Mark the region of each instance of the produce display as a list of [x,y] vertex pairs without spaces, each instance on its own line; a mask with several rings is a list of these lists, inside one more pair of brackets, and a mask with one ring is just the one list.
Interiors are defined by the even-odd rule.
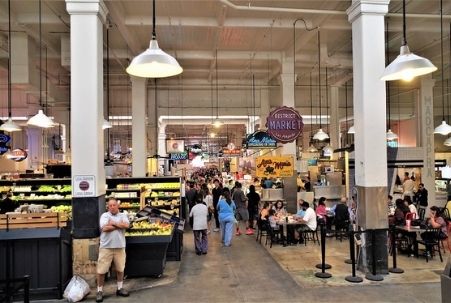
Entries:
[[56,190],[57,189],[53,186],[47,185],[41,185],[40,187],[39,185],[38,191],[41,192],[55,192]]
[[110,194],[116,198],[134,198],[138,197],[137,194],[137,192],[113,192]]
[[117,189],[122,190],[132,189],[134,190],[143,189],[147,190],[152,189],[166,190],[164,189],[180,189],[180,183],[176,182],[163,182],[161,183],[148,183],[128,184],[119,184],[117,185]]
[[72,195],[51,194],[45,195],[41,195],[31,194],[30,196],[26,196],[22,194],[21,195],[17,195],[12,197],[12,199],[16,201],[27,200],[68,200],[72,199]]
[[71,219],[72,217],[72,206],[68,205],[60,205],[58,206],[52,206],[50,209],[51,212],[65,213],[66,214],[68,219]]
[[153,183],[148,185],[150,185],[149,189],[158,189],[162,190],[169,189],[180,189],[180,183],[169,182],[167,183]]
[[138,208],[140,207],[140,203],[123,202],[121,202],[119,208],[123,209],[128,208]]
[[13,192],[30,192],[32,190],[31,187],[32,186],[16,186],[13,188]]
[[11,187],[9,186],[0,186],[0,192],[6,192],[10,191]]
[[152,207],[167,206],[172,208],[180,206],[179,200],[175,199],[169,200],[159,200],[156,198],[152,201],[150,201],[150,204]]
[[150,196],[151,198],[162,197],[180,197],[180,193],[178,192],[168,192],[156,191],[152,191]]
[[152,223],[148,221],[140,221],[138,222],[133,222],[131,226],[124,235],[127,236],[164,236],[171,235],[173,227],[173,223],[159,222],[154,222]]

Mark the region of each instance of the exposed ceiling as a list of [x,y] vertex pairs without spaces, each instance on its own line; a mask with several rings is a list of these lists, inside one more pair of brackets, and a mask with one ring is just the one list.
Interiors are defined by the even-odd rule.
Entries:
[[[304,20],[296,23],[296,73],[298,77],[297,85],[308,85],[310,72],[317,73],[317,31],[310,28],[320,27],[321,37],[322,66],[329,68],[329,84],[341,84],[352,79],[352,55],[351,26],[347,20],[346,10],[351,4],[351,0],[272,0],[156,0],[157,21],[156,28],[158,41],[161,48],[175,56],[184,70],[181,76],[173,79],[161,80],[162,84],[177,86],[179,82],[210,85],[218,73],[221,82],[239,84],[253,73],[260,84],[278,85],[278,76],[281,71],[281,57],[293,54],[294,29],[293,24],[298,17]],[[124,70],[130,59],[147,48],[151,36],[152,18],[152,0],[105,0],[109,12],[108,19],[110,25],[110,78],[112,87],[129,87],[130,80]],[[48,99],[53,107],[68,107],[68,89],[70,68],[62,65],[62,59],[68,59],[62,53],[63,41],[68,39],[70,30],[70,18],[66,11],[64,0],[42,0],[42,43],[48,50],[47,68],[39,69],[39,51],[30,52],[31,61],[36,73],[43,72],[49,80]],[[440,68],[440,32],[439,1],[407,0],[407,37],[411,50],[432,60]],[[12,29],[14,33],[25,33],[39,46],[39,21],[37,0],[12,1]],[[0,64],[2,68],[0,72],[1,89],[0,96],[0,109],[5,110],[6,101],[7,31],[7,0],[0,0]],[[390,57],[394,58],[398,54],[401,43],[402,21],[400,17],[402,0],[391,0],[388,20]],[[34,82],[26,86],[14,86],[17,107],[26,107],[39,101],[39,86]],[[449,32],[451,17],[451,0],[444,0],[445,79],[448,79]],[[171,126],[169,130],[179,136],[187,132],[196,136],[205,135],[205,127],[191,126]],[[390,94],[394,96],[419,86],[414,82],[409,84],[394,83]],[[413,100],[409,94],[401,94],[399,98],[392,98],[394,109],[399,103],[402,107],[411,108]],[[118,107],[114,115],[126,114],[131,111],[113,99],[112,107]],[[441,102],[440,89],[436,89],[436,101]],[[441,72],[435,72],[434,77],[439,78]],[[300,12],[301,8],[312,12]],[[304,107],[309,104],[297,104]]]

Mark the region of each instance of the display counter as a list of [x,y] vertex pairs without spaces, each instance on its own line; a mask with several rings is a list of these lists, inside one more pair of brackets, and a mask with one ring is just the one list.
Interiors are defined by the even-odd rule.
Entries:
[[261,192],[261,201],[263,202],[267,201],[270,202],[274,202],[278,200],[284,200],[283,189],[284,188],[279,188],[275,189],[262,189]]

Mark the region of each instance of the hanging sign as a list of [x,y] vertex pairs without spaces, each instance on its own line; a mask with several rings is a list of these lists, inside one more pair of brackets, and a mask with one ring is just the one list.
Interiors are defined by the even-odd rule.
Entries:
[[256,158],[256,173],[257,177],[289,177],[293,176],[294,165],[294,161],[292,156],[262,156]]
[[277,141],[273,138],[265,131],[257,131],[247,136],[246,141],[246,147],[249,149],[267,149],[276,148],[277,146]]
[[0,155],[2,155],[8,151],[9,147],[7,145],[8,142],[10,141],[11,137],[5,134],[0,133]]
[[95,197],[96,189],[95,176],[93,175],[78,175],[73,177],[72,196],[75,197]]
[[186,152],[178,153],[170,153],[170,159],[173,160],[187,160],[188,158],[188,152],[184,151]]
[[169,153],[182,153],[185,149],[184,144],[184,140],[166,140],[166,152]]
[[241,155],[241,149],[232,149],[224,148],[222,151],[222,156],[225,157],[240,157]]
[[290,107],[283,106],[275,109],[276,110],[271,111],[267,119],[266,125],[268,134],[272,137],[278,142],[284,143],[288,143],[293,141],[301,135],[303,128],[303,123],[301,115],[295,109]]
[[16,162],[20,162],[26,159],[28,155],[26,151],[22,149],[16,149],[12,150],[10,155],[8,155],[8,159],[12,160]]

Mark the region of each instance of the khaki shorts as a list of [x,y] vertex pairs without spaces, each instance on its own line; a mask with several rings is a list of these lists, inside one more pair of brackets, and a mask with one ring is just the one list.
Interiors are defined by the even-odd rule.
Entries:
[[124,272],[125,266],[126,257],[125,248],[99,248],[99,253],[97,267],[97,274],[105,274],[109,271],[112,261],[114,261],[114,265],[117,272]]

